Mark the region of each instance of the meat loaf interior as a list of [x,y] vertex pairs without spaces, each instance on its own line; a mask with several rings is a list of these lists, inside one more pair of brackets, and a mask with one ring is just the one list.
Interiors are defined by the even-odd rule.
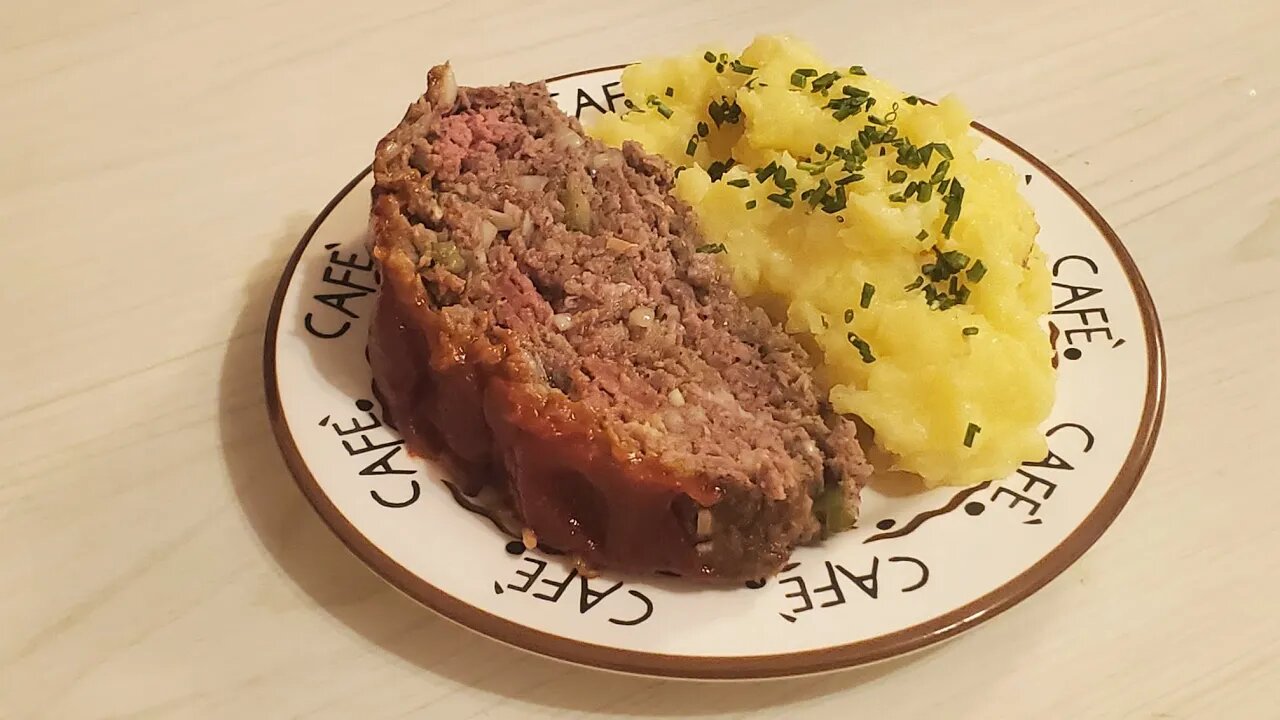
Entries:
[[469,493],[488,483],[498,490],[538,542],[570,554],[591,567],[733,579],[765,577],[779,570],[794,547],[853,523],[861,481],[869,471],[852,421],[832,413],[815,383],[809,355],[762,311],[735,296],[715,254],[707,251],[691,208],[673,195],[673,168],[633,143],[618,151],[584,135],[578,122],[559,110],[543,84],[459,89],[447,64],[431,70],[427,92],[376,148],[370,240],[383,278],[370,339],[370,362],[388,413],[418,452],[438,437],[469,472]]

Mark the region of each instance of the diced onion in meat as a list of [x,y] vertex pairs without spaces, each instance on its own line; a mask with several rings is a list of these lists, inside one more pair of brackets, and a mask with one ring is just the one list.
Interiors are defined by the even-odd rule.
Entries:
[[652,326],[654,321],[654,313],[652,309],[645,307],[636,307],[629,313],[628,322],[632,327],[644,329]]
[[563,313],[558,313],[552,316],[552,325],[558,330],[563,332],[569,329],[572,324],[572,319],[570,315]]
[[698,538],[705,538],[710,537],[712,529],[712,515],[710,510],[706,508],[700,508],[697,515],[696,532]]
[[518,226],[520,222],[520,216],[522,212],[520,208],[510,203],[506,203],[503,211],[490,210],[486,210],[486,215],[489,221],[495,226],[498,231],[508,231],[512,230]]
[[546,176],[536,175],[524,175],[516,178],[514,183],[518,189],[533,192],[539,192],[543,190],[549,180]]
[[583,138],[571,129],[566,128],[557,134],[554,138],[553,142],[559,148],[565,150],[573,149],[579,147],[583,144]]
[[488,220],[481,220],[479,227],[479,241],[478,246],[482,249],[487,249],[497,237],[498,229],[494,224]]

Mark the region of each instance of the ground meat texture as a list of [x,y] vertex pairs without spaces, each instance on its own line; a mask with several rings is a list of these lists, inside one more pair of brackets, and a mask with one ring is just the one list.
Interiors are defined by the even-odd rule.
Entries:
[[704,242],[691,209],[672,194],[673,168],[633,143],[618,151],[585,136],[577,122],[559,111],[543,84],[458,89],[447,66],[432,69],[427,92],[377,147],[370,238],[382,280],[368,353],[381,397],[412,448],[421,453],[437,438],[466,472],[465,491],[492,485],[542,544],[576,556],[592,567],[731,579],[760,578],[778,571],[794,547],[820,538],[834,497],[844,522],[854,516],[861,481],[869,471],[851,420],[832,414],[812,376],[812,360],[765,312],[736,297],[715,255],[696,251]]

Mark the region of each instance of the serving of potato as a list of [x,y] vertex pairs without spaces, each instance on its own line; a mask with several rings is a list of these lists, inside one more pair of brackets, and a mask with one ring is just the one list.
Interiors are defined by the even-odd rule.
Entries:
[[1019,191],[1021,180],[1008,166],[975,155],[980,140],[960,102],[948,97],[935,106],[905,94],[857,67],[829,67],[807,46],[786,37],[760,37],[738,56],[716,49],[632,65],[622,74],[629,112],[600,119],[590,132],[614,145],[632,139],[681,167],[676,192],[696,209],[708,241],[703,251],[722,253],[740,293],[766,308],[820,358],[819,372],[837,412],[859,415],[874,431],[874,443],[894,457],[895,468],[920,475],[928,485],[969,484],[1008,475],[1022,462],[1044,458],[1047,446],[1040,427],[1053,405],[1055,376],[1050,344],[1040,320],[1050,308],[1050,281],[1044,256],[1034,241],[1039,228],[1032,209]]

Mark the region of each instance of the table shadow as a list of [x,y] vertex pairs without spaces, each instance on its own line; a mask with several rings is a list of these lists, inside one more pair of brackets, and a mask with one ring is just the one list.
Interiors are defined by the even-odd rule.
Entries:
[[[877,679],[933,651],[821,676],[777,679],[765,682],[701,682],[633,676],[571,665],[513,648],[453,624],[393,589],[346,549],[307,502],[286,467],[275,443],[266,408],[263,384],[263,348],[266,319],[280,271],[311,218],[295,216],[245,284],[244,303],[224,358],[219,387],[220,440],[231,483],[249,525],[283,572],[325,612],[368,641],[405,660],[462,686],[527,703],[576,712],[599,711],[612,704],[643,703],[646,714],[673,716],[749,711],[840,692]],[[542,682],[520,682],[520,676],[542,678]]]

